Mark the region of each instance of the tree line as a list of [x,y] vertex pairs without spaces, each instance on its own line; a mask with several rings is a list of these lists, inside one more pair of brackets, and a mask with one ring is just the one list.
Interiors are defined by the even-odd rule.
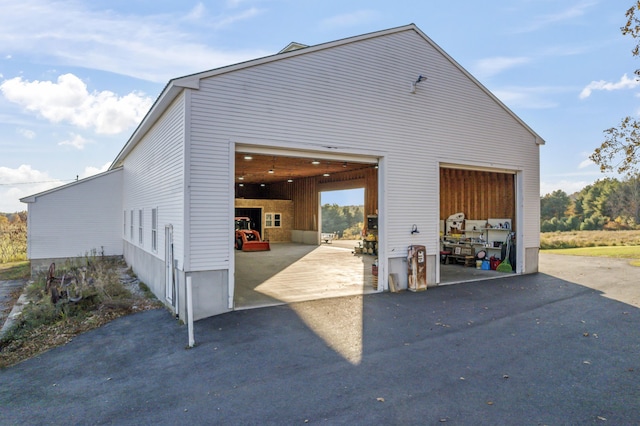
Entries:
[[334,233],[338,238],[347,239],[360,239],[362,230],[364,225],[364,206],[340,206],[336,204],[325,204],[321,206],[322,220],[322,225],[321,232],[326,233]]
[[621,180],[609,178],[599,180],[576,193],[569,195],[562,190],[558,190],[541,197],[541,213],[540,217],[541,225],[541,232],[584,230],[627,230],[640,229],[640,173]]

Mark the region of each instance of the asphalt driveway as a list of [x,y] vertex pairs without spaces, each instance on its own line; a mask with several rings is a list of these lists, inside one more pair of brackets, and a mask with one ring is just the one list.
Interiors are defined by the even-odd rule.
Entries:
[[[529,425],[550,424],[640,424],[640,308],[604,295],[600,290],[544,273],[435,288],[420,293],[380,294],[333,299],[245,311],[239,311],[195,323],[196,348],[186,350],[187,330],[162,309],[125,317],[75,339],[67,345],[0,372],[0,424],[14,424],[418,424]],[[561,270],[571,268],[563,262]]]

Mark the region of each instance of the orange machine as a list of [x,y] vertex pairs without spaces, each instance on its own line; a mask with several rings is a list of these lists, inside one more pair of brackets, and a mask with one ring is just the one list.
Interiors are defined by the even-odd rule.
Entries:
[[256,230],[251,229],[251,220],[247,217],[235,217],[235,248],[244,251],[266,251],[270,250],[270,242],[261,240],[260,233]]

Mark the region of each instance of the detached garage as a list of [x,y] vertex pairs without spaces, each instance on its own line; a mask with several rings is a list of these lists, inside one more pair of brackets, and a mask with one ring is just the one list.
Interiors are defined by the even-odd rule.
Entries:
[[[327,190],[363,188],[365,211],[365,235],[373,235],[374,255],[362,256],[358,270],[349,274],[371,280],[371,262],[377,262],[377,281],[367,291],[388,291],[391,273],[396,287],[408,287],[407,256],[409,246],[425,246],[427,286],[443,284],[448,270],[469,271],[477,269],[463,266],[466,256],[504,256],[499,241],[510,243],[514,274],[537,272],[539,239],[539,146],[545,142],[501,102],[414,25],[409,25],[313,46],[294,43],[275,55],[171,80],[114,161],[108,173],[75,184],[81,186],[118,178],[118,218],[110,211],[95,219],[97,227],[122,241],[121,253],[139,277],[178,314],[185,315],[185,282],[193,283],[195,320],[240,308],[234,296],[240,284],[237,279],[234,219],[238,214],[250,217],[273,247],[314,251],[323,249],[320,234],[320,193]],[[55,247],[42,245],[41,233],[49,219],[43,213],[57,194],[73,195],[77,190],[23,198],[29,205],[29,242],[32,261],[59,257]],[[68,242],[72,252],[80,254],[106,245],[107,237],[98,233]],[[101,198],[96,191],[83,191],[85,202]],[[87,226],[68,215],[69,225]],[[453,254],[443,263],[442,252]],[[447,225],[461,214],[454,227]]]

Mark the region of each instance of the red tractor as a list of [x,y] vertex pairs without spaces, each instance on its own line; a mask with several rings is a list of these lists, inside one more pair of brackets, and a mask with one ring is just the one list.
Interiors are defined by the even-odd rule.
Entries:
[[270,250],[270,242],[261,240],[260,234],[257,230],[251,229],[251,220],[247,217],[235,217],[235,248],[244,251],[266,251]]

